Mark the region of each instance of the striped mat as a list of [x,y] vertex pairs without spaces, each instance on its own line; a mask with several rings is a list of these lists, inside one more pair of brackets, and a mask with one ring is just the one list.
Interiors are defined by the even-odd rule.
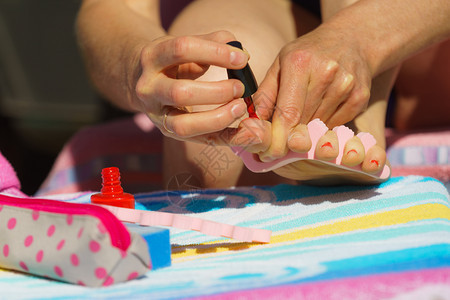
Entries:
[[[66,284],[7,271],[0,271],[0,299],[29,298],[56,298],[67,299],[90,298],[125,299],[180,299],[184,298],[229,299],[450,299],[450,207],[448,190],[439,182],[429,177],[395,177],[376,187],[353,186],[335,187],[319,187],[280,185],[269,187],[246,187],[222,190],[197,190],[173,192],[157,192],[136,195],[139,209],[181,213],[229,224],[273,230],[270,244],[248,243],[207,236],[197,232],[171,229],[172,267],[148,272],[145,277],[125,283],[97,289]],[[84,202],[90,198],[88,193],[69,201]]]

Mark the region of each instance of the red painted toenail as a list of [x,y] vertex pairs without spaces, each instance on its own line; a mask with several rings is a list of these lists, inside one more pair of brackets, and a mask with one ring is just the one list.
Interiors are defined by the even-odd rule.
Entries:
[[353,153],[357,154],[357,151],[354,149],[352,149],[348,151],[347,154],[347,155],[351,152],[355,152]]
[[379,162],[376,160],[371,160],[371,163],[375,163],[377,166],[378,167],[379,166]]
[[329,142],[324,143],[321,147],[321,148],[326,147],[328,147],[333,148],[332,144]]

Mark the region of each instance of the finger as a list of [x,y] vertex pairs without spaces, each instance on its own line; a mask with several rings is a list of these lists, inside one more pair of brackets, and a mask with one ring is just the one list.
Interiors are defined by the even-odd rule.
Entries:
[[301,123],[305,124],[312,120],[312,118],[316,111],[321,105],[322,99],[326,92],[328,88],[334,81],[339,68],[338,63],[332,60],[321,63],[319,67],[311,67],[315,69],[311,71],[310,81],[309,81],[307,94],[304,106],[301,117],[300,122]]
[[154,54],[148,54],[149,57],[153,58],[155,67],[162,70],[170,66],[193,62],[200,64],[211,65],[215,65],[221,67],[235,69],[243,68],[247,64],[248,58],[247,54],[244,51],[226,44],[204,39],[196,36],[183,36],[167,40],[156,45],[153,50]]
[[236,120],[242,117],[246,112],[246,103],[241,99],[237,99],[215,109],[207,111],[187,113],[181,113],[177,110],[168,113],[165,122],[165,127],[177,137],[183,139],[187,139],[196,136],[210,133],[220,131],[229,126]]
[[267,72],[265,77],[259,86],[253,97],[254,104],[256,108],[256,112],[259,117],[263,120],[270,120],[272,117],[276,101],[277,101],[278,87],[278,75],[280,71],[279,62],[278,57]]
[[[179,66],[177,76],[178,79],[195,79],[199,77],[205,73],[209,68],[209,64],[191,63],[186,63],[188,64],[183,64]],[[196,36],[202,39],[214,41],[222,44],[227,42],[236,40],[235,36],[229,31],[222,30],[211,33],[203,35]],[[243,50],[247,55],[249,60],[250,54],[244,48]]]
[[352,120],[366,108],[370,97],[370,92],[369,88],[365,87],[361,87],[353,90],[347,101],[337,108],[336,112],[325,122],[329,128],[344,124]]
[[344,72],[339,72],[334,81],[328,88],[319,106],[311,119],[318,118],[325,122],[336,112],[337,108],[349,98],[351,92],[354,87],[354,78],[351,74]]
[[270,122],[260,120],[253,118],[248,118],[242,121],[248,124],[242,124],[242,122],[238,128],[226,128],[217,132],[192,137],[191,140],[197,142],[205,144],[210,144],[224,146],[238,146],[243,148],[242,151],[246,151],[256,153],[268,148],[271,140]]
[[187,63],[185,64],[179,65],[177,70],[176,77],[178,79],[189,79],[193,80],[196,79],[206,73],[206,72],[210,67],[209,65],[193,63]]
[[[244,85],[238,80],[227,80],[211,82],[207,82],[190,80],[179,80],[167,78],[163,78],[153,85],[154,91],[148,91],[148,94],[142,94],[138,89],[137,93],[141,100],[150,100],[156,97],[163,105],[174,106],[188,106],[210,104],[222,104],[241,97],[245,90]],[[159,79],[165,75],[158,75]]]
[[[221,30],[210,33],[196,36],[202,39],[214,41],[222,44],[225,43],[225,44],[237,40],[235,36],[230,31],[224,30]],[[247,50],[246,48],[241,49],[239,48],[234,48],[234,46],[232,47],[235,49],[237,49],[242,51],[246,54],[248,58],[247,60],[251,59],[250,58],[250,54]]]
[[260,158],[264,161],[270,161],[284,156],[287,152],[287,144],[288,136],[292,128],[296,126],[300,121],[300,117],[303,109],[304,101],[307,95],[307,86],[310,74],[308,71],[310,56],[300,53],[289,54],[281,63],[280,82],[279,92],[275,109],[272,120],[272,142],[270,148],[265,152],[260,154]]

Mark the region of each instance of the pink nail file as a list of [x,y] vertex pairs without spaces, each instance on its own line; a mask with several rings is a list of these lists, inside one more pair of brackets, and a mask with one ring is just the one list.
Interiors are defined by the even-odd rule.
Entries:
[[266,243],[270,242],[271,232],[270,230],[250,228],[230,225],[179,214],[175,214],[163,212],[145,211],[106,205],[101,205],[112,213],[120,220],[124,222],[136,223],[142,226],[165,226],[188,230],[198,231],[207,235],[231,238],[234,239],[246,242],[257,242]]

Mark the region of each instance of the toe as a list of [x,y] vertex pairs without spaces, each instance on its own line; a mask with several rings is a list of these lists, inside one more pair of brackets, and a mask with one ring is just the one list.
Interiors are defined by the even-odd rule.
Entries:
[[355,136],[350,139],[349,139],[345,145],[343,154],[342,159],[342,164],[347,166],[352,167],[359,165],[363,162],[365,156],[364,153],[364,147],[361,141],[358,137]]
[[270,145],[267,150],[259,152],[259,157],[262,162],[270,162],[282,158],[287,154],[289,149],[287,144],[288,134],[290,130],[281,127],[275,128],[275,125],[272,121],[271,126],[271,141]]
[[376,173],[382,169],[386,163],[386,153],[384,149],[377,145],[375,145],[368,150],[365,156],[364,160],[362,164],[362,169],[364,172],[371,173]]
[[271,127],[268,121],[261,120],[253,118],[247,118],[239,124],[238,132],[231,142],[231,146],[239,146],[245,148],[246,151],[255,153],[256,152],[264,151],[270,146],[271,140]]
[[259,155],[260,160],[264,162],[270,162],[283,157],[288,153],[288,148],[284,145],[285,146],[278,144],[274,145],[273,142],[270,147],[267,151],[262,151]]
[[299,153],[304,153],[308,152],[311,148],[312,145],[307,125],[303,124],[298,124],[292,131],[289,136],[288,141],[288,147],[291,151]]
[[338,156],[339,152],[339,147],[338,138],[335,132],[333,131],[328,131],[321,137],[320,137],[318,141],[316,146],[315,153],[316,158],[320,159],[321,160],[330,161],[334,159]]

